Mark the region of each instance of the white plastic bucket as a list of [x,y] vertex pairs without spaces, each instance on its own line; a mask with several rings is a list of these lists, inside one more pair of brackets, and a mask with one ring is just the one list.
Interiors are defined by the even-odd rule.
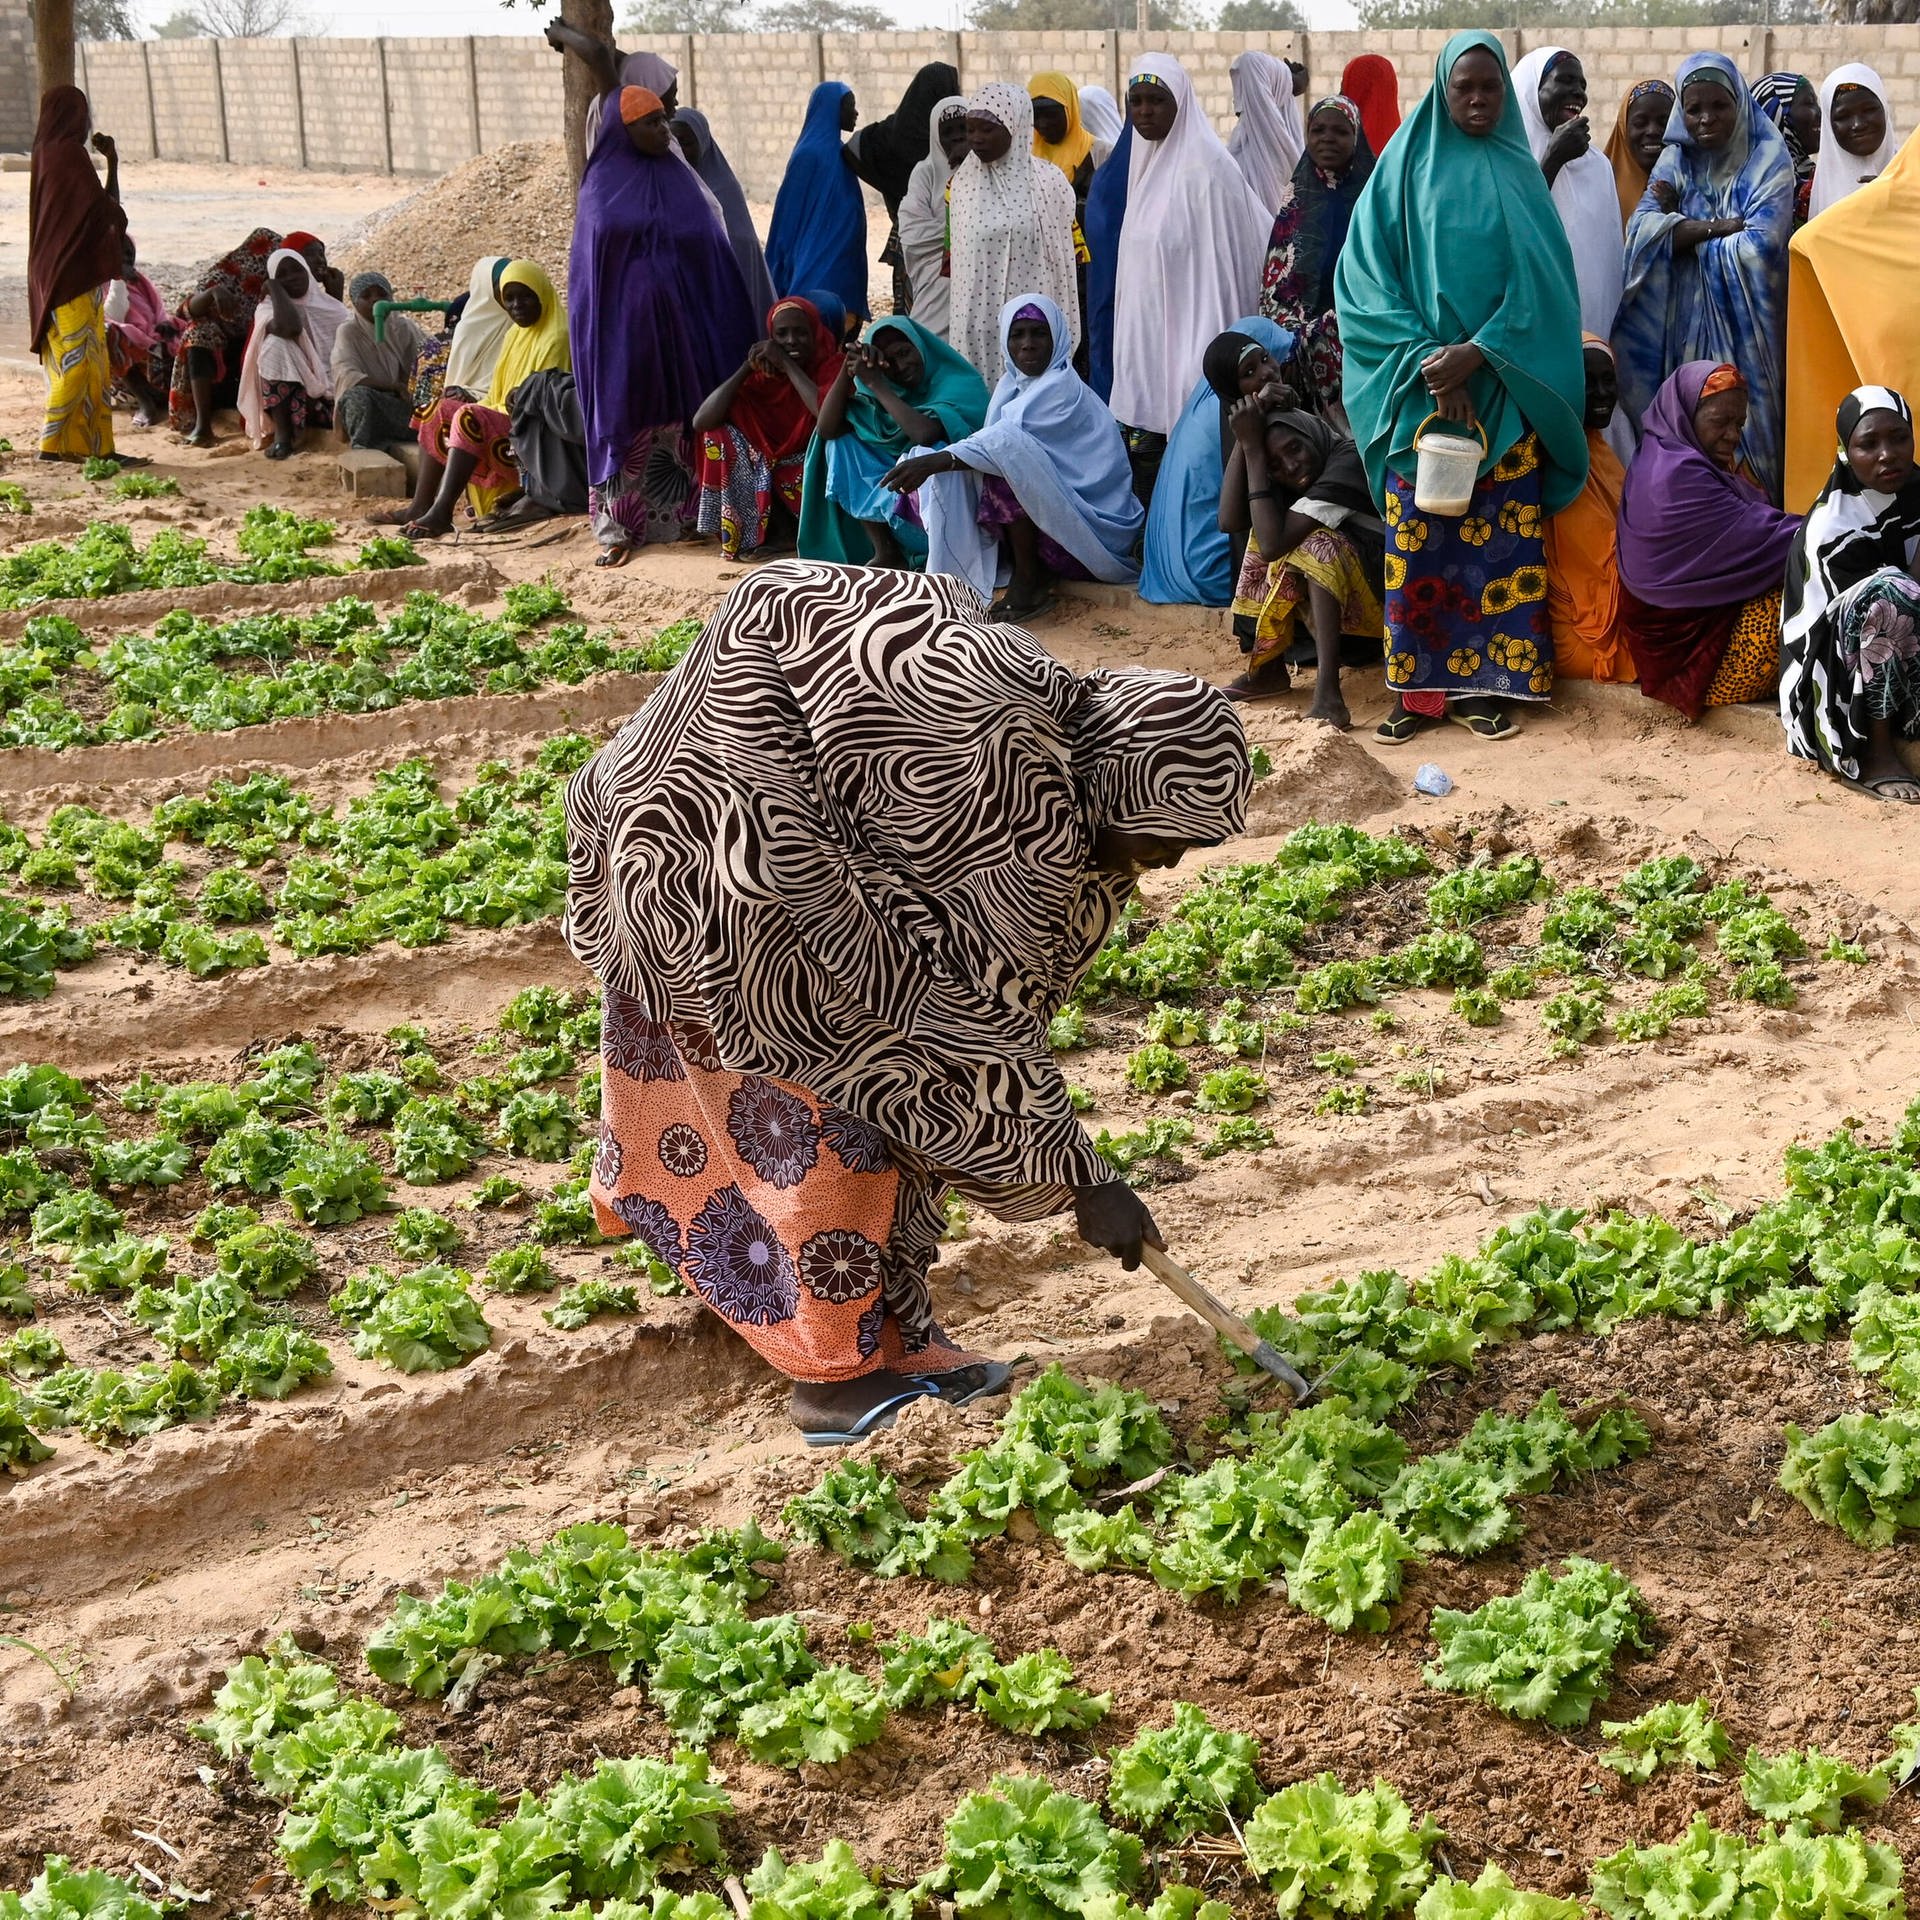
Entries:
[[1485,434],[1477,421],[1467,423],[1477,438],[1472,440],[1452,430],[1428,431],[1441,416],[1431,414],[1416,432],[1412,446],[1416,454],[1415,505],[1423,513],[1456,518],[1467,513],[1487,446]]

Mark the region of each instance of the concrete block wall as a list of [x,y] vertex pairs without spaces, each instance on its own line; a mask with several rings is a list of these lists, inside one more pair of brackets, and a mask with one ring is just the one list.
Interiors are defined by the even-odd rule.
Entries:
[[[96,123],[117,135],[127,156],[439,174],[496,145],[560,133],[563,64],[539,36],[92,43],[80,49],[79,79],[93,97]],[[1346,61],[1362,52],[1384,52],[1398,68],[1404,113],[1425,95],[1447,34],[1443,30],[1287,34],[1188,32],[1143,38],[1131,32],[773,34],[665,36],[653,48],[679,68],[681,102],[704,110],[749,195],[765,202],[775,193],[813,86],[822,78],[845,79],[855,90],[864,123],[893,111],[915,71],[930,60],[953,61],[967,89],[1049,68],[1122,92],[1129,63],[1147,50],[1167,50],[1187,65],[1202,105],[1223,131],[1231,125],[1230,63],[1243,48],[1260,47],[1307,63],[1315,96],[1336,90]],[[1896,127],[1920,127],[1920,25],[1513,30],[1500,34],[1512,60],[1539,44],[1563,44],[1582,56],[1591,88],[1590,115],[1599,134],[1610,128],[1620,99],[1638,79],[1671,76],[1689,51],[1724,50],[1750,79],[1781,68],[1819,79],[1842,62],[1861,60],[1883,75]],[[0,127],[9,108],[7,86],[32,48],[15,18],[20,0],[0,0],[0,57],[18,43],[22,59],[0,61]]]
[[233,163],[298,168],[304,164],[303,115],[298,109],[304,78],[297,69],[302,58],[298,41],[289,38],[215,40],[224,104],[228,157]]
[[[695,36],[691,64],[691,88],[682,82],[681,103],[698,107],[708,115],[717,140],[750,197],[771,199],[801,128],[808,96],[820,79],[843,77],[837,48],[823,63],[823,37],[809,33]],[[858,36],[829,36],[834,41]]]
[[116,138],[123,162],[158,157],[147,74],[147,50],[150,43],[99,43],[76,49],[76,80],[89,95],[95,126]]
[[382,41],[320,38],[301,41],[301,109],[309,165],[345,170],[383,170],[389,166],[387,76]]
[[33,27],[27,0],[0,0],[0,151],[26,152],[30,147],[37,117],[37,95]]

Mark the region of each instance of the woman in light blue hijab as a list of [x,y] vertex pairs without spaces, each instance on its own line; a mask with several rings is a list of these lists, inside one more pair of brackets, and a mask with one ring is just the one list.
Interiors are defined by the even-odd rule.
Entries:
[[[1226,403],[1202,372],[1167,443],[1146,521],[1140,594],[1147,602],[1227,607],[1232,599],[1239,559],[1232,540],[1217,524],[1229,440],[1224,425]],[[1284,363],[1294,350],[1294,336],[1271,320],[1255,314],[1236,321],[1230,331],[1263,346],[1275,364]]]
[[1779,130],[1753,98],[1734,63],[1721,53],[1700,53],[1681,63],[1663,151],[1627,230],[1626,288],[1613,335],[1622,408],[1637,422],[1668,377],[1684,364],[1701,360],[1735,366],[1746,383],[1750,410],[1738,457],[1776,506],[1781,500],[1784,435],[1786,279],[1796,186],[1793,156]]
[[964,577],[990,603],[1003,576],[1012,576],[997,616],[1028,620],[1051,604],[1050,576],[1132,584],[1139,572],[1134,556],[1145,516],[1132,485],[1124,436],[1110,410],[1071,367],[1072,334],[1064,311],[1045,294],[1027,293],[1006,301],[998,318],[1005,370],[994,392],[983,428],[936,452],[911,455],[897,464],[885,483],[899,492],[915,491],[928,542],[927,571]]

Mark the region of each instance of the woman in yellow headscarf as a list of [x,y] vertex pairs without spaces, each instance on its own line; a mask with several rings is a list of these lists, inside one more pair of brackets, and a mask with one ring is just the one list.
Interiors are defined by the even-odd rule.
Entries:
[[384,518],[400,519],[411,538],[439,538],[452,531],[454,507],[465,489],[476,514],[486,514],[520,486],[511,444],[509,402],[520,385],[538,371],[572,369],[566,309],[546,271],[529,260],[511,262],[498,278],[498,299],[513,324],[496,359],[486,394],[480,402],[453,392],[445,396],[419,425],[420,471],[413,499],[406,508]]
[[1027,87],[1034,108],[1033,156],[1056,164],[1074,186],[1079,216],[1084,216],[1085,202],[1094,175],[1093,138],[1082,123],[1078,92],[1069,77],[1055,70],[1034,74]]
[[1862,385],[1878,385],[1909,394],[1920,391],[1920,335],[1913,318],[1913,262],[1920,249],[1920,137],[1912,134],[1882,174],[1798,229],[1790,243],[1786,368],[1787,414],[1785,504],[1790,511],[1804,511],[1821,491],[1834,464],[1834,420],[1841,401]]

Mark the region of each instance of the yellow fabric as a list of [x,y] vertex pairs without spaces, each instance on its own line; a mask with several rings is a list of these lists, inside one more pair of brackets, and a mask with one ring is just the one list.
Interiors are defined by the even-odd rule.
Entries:
[[1309,582],[1328,590],[1340,607],[1342,633],[1366,636],[1385,633],[1385,614],[1380,598],[1351,542],[1335,529],[1319,528],[1279,562],[1263,563],[1256,540],[1250,535],[1232,609],[1235,615],[1255,619],[1255,644],[1248,662],[1248,672],[1255,672],[1286,652],[1293,643],[1296,620],[1304,616],[1309,602]]
[[1773,693],[1778,683],[1783,593],[1778,589],[1745,602],[1736,618],[1722,660],[1704,696],[1704,707],[1722,706],[1763,700]]
[[40,356],[48,377],[49,391],[39,448],[40,452],[81,457],[113,455],[115,446],[109,395],[111,372],[106,340],[102,289],[93,288],[55,307]]
[[1032,148],[1034,156],[1054,163],[1071,180],[1092,151],[1093,140],[1082,124],[1077,90],[1068,76],[1056,71],[1045,71],[1034,75],[1029,82],[1029,95],[1033,100],[1048,99],[1062,106],[1067,116],[1066,138],[1057,143],[1045,142],[1035,130]]
[[544,370],[571,371],[571,355],[566,311],[548,274],[532,261],[520,260],[511,263],[500,276],[499,291],[516,284],[534,291],[541,303],[540,319],[531,327],[510,326],[495,366],[484,404],[503,413],[508,411],[508,400],[521,383],[533,373]]
[[1624,229],[1646,191],[1650,176],[1649,170],[1641,166],[1629,143],[1627,129],[1634,84],[1628,87],[1617,108],[1615,124],[1604,145],[1603,152],[1612,169]]
[[1920,132],[1911,135],[1884,173],[1795,232],[1790,245],[1786,378],[1787,435],[1784,506],[1791,512],[1807,512],[1831,472],[1835,458],[1835,416],[1842,401],[1857,386],[1876,383],[1910,394],[1920,389],[1920,327],[1915,324],[1915,259],[1920,256]]
[[1555,670],[1559,677],[1627,682],[1637,678],[1633,660],[1618,631],[1617,520],[1625,474],[1619,459],[1601,433],[1588,430],[1589,470],[1587,485],[1571,505],[1546,523],[1547,604],[1553,632]]

